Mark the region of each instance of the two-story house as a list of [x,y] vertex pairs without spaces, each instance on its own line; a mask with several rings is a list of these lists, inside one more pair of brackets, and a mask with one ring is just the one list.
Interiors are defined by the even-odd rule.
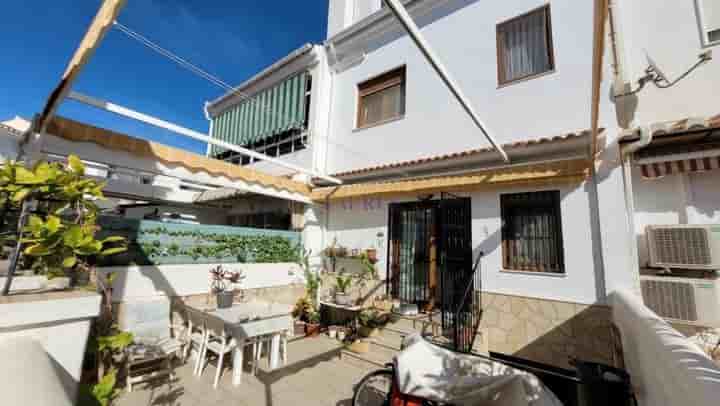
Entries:
[[[352,250],[375,248],[388,295],[424,310],[458,306],[462,293],[458,280],[482,293],[482,342],[491,351],[511,353],[565,367],[569,356],[609,361],[612,351],[606,295],[619,287],[648,293],[638,270],[650,262],[645,227],[651,224],[708,224],[718,221],[718,195],[710,171],[720,167],[715,131],[720,125],[713,82],[720,72],[705,53],[720,42],[720,12],[713,1],[671,2],[615,1],[523,0],[490,3],[473,0],[415,0],[403,2],[423,34],[511,159],[506,163],[489,144],[382,0],[329,0],[327,39],[323,45],[305,45],[205,107],[213,136],[340,178],[342,186],[312,178],[314,205],[287,209],[303,221],[305,246],[318,253],[334,243]],[[208,155],[289,177],[294,174],[212,147]],[[239,215],[270,209],[275,202],[267,199],[250,208],[234,207]],[[466,274],[481,252],[480,272]]]
[[[484,253],[473,287],[482,291],[482,338],[491,351],[510,353],[564,366],[572,355],[607,361],[611,355],[607,308],[602,306],[605,293],[599,224],[590,154],[590,107],[592,74],[594,4],[589,2],[523,0],[490,4],[478,1],[414,0],[405,6],[510,157],[508,164],[492,149],[381,0],[329,1],[328,37],[324,46],[306,46],[289,55],[228,94],[206,105],[214,136],[296,162],[341,179],[344,185],[334,186],[315,180],[315,205],[306,211],[306,245],[318,253],[334,241],[349,249],[377,248],[379,255],[378,267],[387,279],[389,294],[425,309],[446,305],[460,288],[446,280],[447,268],[470,268],[479,253]],[[209,155],[257,167],[264,165],[212,148]],[[461,252],[464,257],[453,265],[453,255]],[[452,241],[462,241],[468,246],[453,246]]]

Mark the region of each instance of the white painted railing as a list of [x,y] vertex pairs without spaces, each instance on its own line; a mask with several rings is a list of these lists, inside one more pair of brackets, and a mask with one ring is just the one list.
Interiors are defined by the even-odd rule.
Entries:
[[627,291],[615,291],[610,296],[613,312],[613,320],[621,335],[625,365],[630,375],[640,406],[706,406],[720,404],[720,368],[696,346],[643,304],[641,298]]

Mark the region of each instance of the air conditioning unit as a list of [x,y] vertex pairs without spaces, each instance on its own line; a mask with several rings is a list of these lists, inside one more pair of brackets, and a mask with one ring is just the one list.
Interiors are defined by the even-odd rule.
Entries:
[[676,320],[709,327],[720,327],[720,279],[705,279],[659,276],[646,276],[642,275],[640,280],[643,299],[646,306],[662,317],[667,319]]
[[713,270],[720,269],[720,225],[651,225],[646,227],[646,235],[648,240],[649,258],[650,267],[704,270]]

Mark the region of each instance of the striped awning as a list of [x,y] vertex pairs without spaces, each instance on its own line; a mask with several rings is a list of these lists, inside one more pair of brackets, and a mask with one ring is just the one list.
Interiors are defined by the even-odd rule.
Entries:
[[670,174],[701,172],[720,169],[720,150],[716,156],[707,156],[694,158],[658,161],[640,161],[639,164],[642,177],[646,179],[658,179]]
[[[230,143],[241,146],[247,146],[278,134],[295,129],[302,129],[305,124],[305,94],[308,72],[305,71],[289,78],[278,84],[242,101],[212,118],[212,137]],[[227,150],[211,145],[211,155],[222,153]]]

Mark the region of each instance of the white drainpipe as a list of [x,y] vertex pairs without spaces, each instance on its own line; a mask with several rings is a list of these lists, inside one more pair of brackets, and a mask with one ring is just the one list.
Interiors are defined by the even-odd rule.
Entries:
[[[626,207],[626,214],[629,231],[632,237],[629,266],[630,271],[637,270],[639,275],[640,266],[638,249],[635,234],[636,236],[634,217],[635,212],[632,179],[632,155],[637,151],[645,147],[650,144],[653,138],[653,133],[649,127],[645,126],[640,128],[640,139],[622,148],[620,152],[622,161],[622,169],[624,189],[624,195]],[[635,290],[639,289],[639,278],[636,282]]]

